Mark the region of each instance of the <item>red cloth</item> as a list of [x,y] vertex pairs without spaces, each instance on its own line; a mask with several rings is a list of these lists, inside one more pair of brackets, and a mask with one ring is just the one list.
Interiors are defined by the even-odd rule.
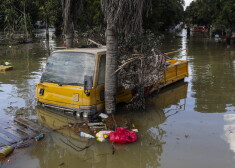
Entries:
[[119,143],[119,144],[130,143],[135,142],[137,140],[137,136],[136,132],[132,131],[130,131],[122,127],[118,127],[116,131],[114,131],[110,132],[109,137],[110,138],[110,142]]

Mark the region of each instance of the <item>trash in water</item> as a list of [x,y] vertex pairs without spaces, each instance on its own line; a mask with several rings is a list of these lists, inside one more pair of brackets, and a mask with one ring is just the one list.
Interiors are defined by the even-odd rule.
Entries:
[[35,140],[38,141],[44,138],[44,134],[42,133],[40,134],[39,135],[34,137]]
[[100,123],[88,123],[88,126],[99,126],[106,125],[102,122],[98,122]]
[[9,146],[3,146],[5,147],[1,147],[0,150],[0,158],[3,158],[9,155],[9,154],[13,152],[14,148],[15,147]]
[[103,135],[101,136],[107,135],[111,132],[113,131],[107,131],[103,130],[101,131],[100,131],[95,135],[99,134],[97,135]]
[[107,118],[108,119],[104,119],[105,125],[106,123],[107,129],[105,130],[116,130],[117,127],[121,127],[129,129],[136,128],[131,125],[133,125],[130,119],[131,118],[122,117],[124,116],[115,115],[115,116]]
[[8,62],[4,62],[6,66],[10,65],[12,63]]
[[109,133],[113,131],[98,131],[100,132],[96,133],[97,141],[102,142],[103,142],[106,140],[104,139],[109,137]]
[[80,134],[78,134],[82,137],[84,137],[90,139],[96,138],[95,137],[91,135],[84,132],[80,132]]
[[131,129],[132,131],[137,132],[138,132],[138,129]]
[[[109,141],[117,143],[128,143],[136,141],[137,137],[136,133],[132,131],[138,131],[133,123],[129,117],[126,117],[122,115],[114,115],[107,118],[103,118],[102,120],[98,113],[95,117],[94,115],[91,121],[89,117],[89,119],[79,120],[68,120],[68,119],[64,117],[64,122],[61,122],[61,124],[55,124],[58,125],[56,128],[53,127],[54,132],[56,130],[69,136],[72,130],[73,134],[77,135],[77,138],[81,140],[80,137],[83,138],[81,137],[88,139],[95,139],[100,142]],[[122,129],[126,130],[125,134],[119,135],[120,129],[119,131],[116,129],[120,127],[122,127]],[[56,119],[57,119],[57,115],[53,113],[52,117]],[[109,136],[113,131],[113,138]],[[40,113],[41,117],[43,115],[44,117],[44,110],[43,113]],[[129,139],[123,141],[123,138]],[[51,125],[54,125],[54,122],[52,122]],[[44,123],[44,120],[40,122]],[[118,136],[120,140],[117,140]],[[61,115],[59,119],[61,120]],[[47,116],[46,114],[45,117]]]
[[88,123],[89,128],[93,130],[94,133],[97,129],[99,130],[104,129],[106,130],[107,129],[106,124],[102,122],[97,122],[99,123]]
[[102,137],[101,138],[97,138],[97,141],[102,142],[106,141],[106,139]]
[[127,130],[127,129],[122,127],[118,127],[116,131],[112,131],[109,135],[110,139],[110,142],[119,143],[119,144],[130,143],[135,142],[137,140],[137,136],[136,132]]
[[100,112],[99,116],[104,119],[108,118],[109,116],[107,114],[101,113]]

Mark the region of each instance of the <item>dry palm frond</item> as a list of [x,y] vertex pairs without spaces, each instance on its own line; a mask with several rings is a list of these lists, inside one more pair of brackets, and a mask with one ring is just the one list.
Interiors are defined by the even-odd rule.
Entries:
[[150,32],[146,32],[140,36],[131,36],[126,40],[122,41],[119,49],[120,53],[120,65],[116,72],[118,75],[118,81],[120,85],[127,89],[135,90],[136,92],[132,102],[134,108],[139,109],[145,109],[145,97],[146,93],[149,93],[153,91],[153,89],[157,90],[156,85],[160,82],[163,77],[163,72],[166,67],[166,60],[167,56],[158,49],[159,42],[156,36]]
[[[119,84],[121,85],[126,89],[136,90],[136,93],[133,98],[132,102],[134,106],[133,107],[137,109],[145,109],[145,98],[146,94],[150,93],[155,90],[160,89],[156,86],[163,78],[163,70],[165,69],[166,65],[166,56],[158,50],[153,50],[154,55],[150,56],[148,56],[141,54],[140,53],[139,58],[136,58],[129,61],[123,61],[123,63],[119,68],[119,76],[118,74]],[[127,67],[128,65],[128,68],[124,68]]]
[[[163,76],[162,72],[165,70],[166,64],[166,56],[158,50],[153,50],[154,55],[150,56],[148,56],[141,54],[137,57],[132,58],[125,61],[122,61],[122,63],[119,67],[115,73],[119,72],[119,83],[127,89],[135,89],[139,87],[147,87],[155,85],[161,80]],[[141,78],[141,81],[138,80]]]

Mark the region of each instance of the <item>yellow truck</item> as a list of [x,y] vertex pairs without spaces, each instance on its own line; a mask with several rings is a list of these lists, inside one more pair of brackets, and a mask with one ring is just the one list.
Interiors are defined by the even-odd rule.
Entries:
[[[45,70],[42,75],[40,82],[36,84],[36,95],[38,103],[43,106],[64,111],[70,112],[78,116],[82,115],[86,117],[90,114],[103,111],[105,107],[104,96],[105,69],[106,61],[106,48],[77,48],[73,49],[57,50],[52,53],[47,62]],[[160,83],[160,87],[163,87],[182,79],[188,76],[188,62],[183,60],[166,60],[170,63],[164,73],[164,77]],[[133,96],[131,90],[126,90],[119,86],[117,93],[117,97],[116,99],[117,103],[129,103]],[[159,87],[159,83],[155,85]]]

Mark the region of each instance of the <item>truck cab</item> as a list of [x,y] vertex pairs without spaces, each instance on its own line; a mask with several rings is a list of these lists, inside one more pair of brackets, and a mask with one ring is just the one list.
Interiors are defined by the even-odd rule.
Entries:
[[[36,84],[36,94],[38,103],[44,106],[74,113],[74,114],[79,115],[87,116],[89,114],[93,114],[100,111],[104,110],[104,88],[105,76],[106,54],[106,49],[100,48],[80,48],[76,49],[72,49],[58,50],[53,52],[49,58],[47,62],[45,70],[42,75],[39,83]],[[117,103],[123,102],[127,103],[132,99],[132,94],[130,90],[126,90],[120,87],[117,94]]]

